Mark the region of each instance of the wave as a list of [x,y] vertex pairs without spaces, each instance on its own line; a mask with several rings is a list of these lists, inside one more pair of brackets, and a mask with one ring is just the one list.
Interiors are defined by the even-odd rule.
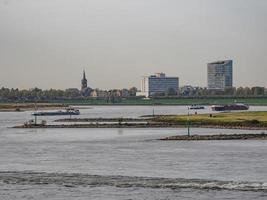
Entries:
[[245,182],[223,181],[211,180],[193,179],[171,178],[163,178],[141,177],[119,176],[111,176],[91,175],[79,173],[56,173],[34,172],[0,172],[0,181],[4,184],[36,185],[43,185],[54,184],[62,186],[69,187],[89,186],[93,187],[110,186],[124,188],[136,187],[145,188],[154,188],[179,189],[183,188],[215,190],[231,190],[244,191],[267,192],[267,183],[261,182]]

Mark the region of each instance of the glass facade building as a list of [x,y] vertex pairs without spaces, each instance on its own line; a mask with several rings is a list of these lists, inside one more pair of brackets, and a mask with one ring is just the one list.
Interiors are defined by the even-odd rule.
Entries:
[[166,77],[164,73],[157,73],[157,74],[146,77],[143,77],[142,81],[141,82],[141,92],[147,97],[158,94],[162,93],[166,93],[169,89],[171,89],[177,93],[178,93],[179,83],[179,78],[177,77]]
[[220,90],[224,90],[224,89],[233,87],[233,61],[231,60],[227,60],[223,61],[219,61],[210,63],[208,63],[207,68],[207,73],[208,81],[207,79],[208,85],[208,89]]

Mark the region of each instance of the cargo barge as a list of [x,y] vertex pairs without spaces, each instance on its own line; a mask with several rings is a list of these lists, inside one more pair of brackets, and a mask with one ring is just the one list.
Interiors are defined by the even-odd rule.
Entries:
[[234,110],[232,111],[239,110],[249,110],[249,105],[244,104],[240,103],[234,103],[236,104],[222,105],[215,105],[211,106],[212,111],[230,111]]
[[37,111],[31,114],[34,116],[50,116],[65,115],[80,115],[80,111],[78,109],[70,108],[66,108],[65,110],[51,111]]

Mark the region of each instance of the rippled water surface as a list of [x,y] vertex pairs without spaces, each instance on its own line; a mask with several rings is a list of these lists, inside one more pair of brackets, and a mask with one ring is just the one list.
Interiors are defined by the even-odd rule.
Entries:
[[[22,123],[27,120],[31,119],[30,112],[21,113],[0,113],[0,199],[267,199],[267,141],[253,140],[241,141],[160,141],[155,139],[173,135],[185,134],[187,129],[39,129],[13,129],[8,127]],[[152,114],[154,108],[155,114],[185,114],[187,111],[186,107],[172,106],[161,106],[157,107],[145,106],[118,106],[110,107],[100,106],[81,109],[82,115],[79,117],[138,117],[142,115]],[[192,134],[258,133],[263,131],[228,130],[212,129],[192,129]],[[267,107],[252,107],[251,110],[267,110]],[[61,116],[47,118],[49,123]],[[210,110],[204,110],[199,112],[210,112]]]

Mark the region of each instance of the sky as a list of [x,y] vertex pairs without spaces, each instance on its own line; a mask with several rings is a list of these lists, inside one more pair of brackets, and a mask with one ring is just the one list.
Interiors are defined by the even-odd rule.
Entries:
[[89,87],[102,89],[140,87],[141,76],[162,72],[170,76],[179,76],[181,85],[207,86],[207,63],[218,60],[233,59],[234,63],[234,86],[267,86],[266,72],[267,68],[267,0],[261,0],[0,0],[0,87],[4,87],[26,89],[36,87],[44,89],[55,88],[59,89],[74,88],[80,88],[80,80],[82,76],[82,70],[86,71]]

